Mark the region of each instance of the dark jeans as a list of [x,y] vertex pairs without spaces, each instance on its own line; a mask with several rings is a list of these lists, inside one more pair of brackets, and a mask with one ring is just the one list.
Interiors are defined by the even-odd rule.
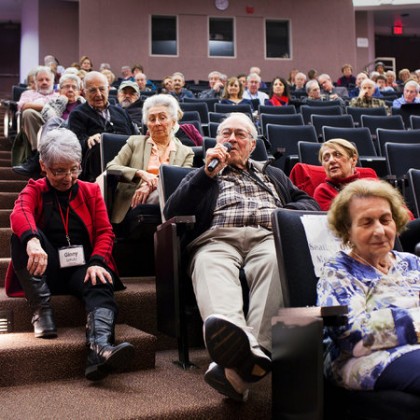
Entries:
[[420,350],[415,350],[403,355],[387,366],[376,382],[375,386],[375,390],[396,390],[405,392],[415,394],[420,396]]
[[[87,312],[90,312],[96,308],[107,308],[117,313],[117,305],[114,298],[114,285],[109,283],[103,284],[99,280],[95,286],[89,281],[85,283],[84,278],[88,268],[87,264],[78,267],[60,268],[57,250],[53,247],[44,234],[40,231],[41,237],[41,245],[48,255],[48,265],[45,274],[47,283],[52,295],[73,295],[83,301]],[[14,268],[17,271],[27,268],[28,256],[26,250],[26,245],[22,244],[17,235],[12,235],[11,240],[11,256]],[[119,282],[119,280],[110,269],[106,268],[113,278],[113,283]]]

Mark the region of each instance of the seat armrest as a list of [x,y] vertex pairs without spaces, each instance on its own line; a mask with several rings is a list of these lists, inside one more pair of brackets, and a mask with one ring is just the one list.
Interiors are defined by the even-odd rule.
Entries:
[[331,306],[319,307],[315,306],[311,307],[289,308],[280,308],[276,317],[273,317],[272,322],[273,325],[278,322],[288,325],[305,325],[311,322],[315,318],[322,318],[324,325],[343,325],[347,320],[348,309],[347,305],[341,305],[337,306]]
[[115,192],[118,182],[120,182],[122,178],[122,170],[106,170],[104,173],[104,180],[103,178],[104,186],[104,198],[108,212],[110,218],[112,214],[112,206],[114,202],[115,196]]

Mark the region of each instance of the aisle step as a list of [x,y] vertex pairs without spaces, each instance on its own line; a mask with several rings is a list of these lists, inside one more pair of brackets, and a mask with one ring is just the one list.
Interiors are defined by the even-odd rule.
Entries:
[[[33,383],[75,378],[83,378],[87,352],[84,327],[60,329],[58,338],[46,340],[46,339],[35,338],[33,333],[13,333],[0,335],[0,364],[2,373],[0,377],[0,387],[14,386]],[[135,355],[127,371],[134,371],[155,368],[156,337],[124,324],[117,324],[115,330],[117,343],[124,341],[130,342],[135,348]]]

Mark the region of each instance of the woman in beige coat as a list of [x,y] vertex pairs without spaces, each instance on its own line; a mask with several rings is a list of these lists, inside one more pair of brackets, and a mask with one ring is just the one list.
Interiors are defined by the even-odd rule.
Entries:
[[107,170],[122,170],[123,181],[118,184],[111,219],[112,223],[120,224],[120,228],[129,227],[131,219],[136,217],[136,208],[141,204],[158,204],[157,183],[160,164],[167,164],[188,167],[192,167],[194,154],[191,148],[183,145],[174,135],[177,129],[178,115],[182,115],[178,103],[174,97],[166,94],[159,94],[147,98],[143,106],[143,121],[148,130],[146,135],[131,136],[115,158],[107,164]]

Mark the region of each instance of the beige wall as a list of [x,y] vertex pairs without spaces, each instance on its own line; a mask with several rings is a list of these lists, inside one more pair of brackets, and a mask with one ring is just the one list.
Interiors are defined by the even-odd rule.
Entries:
[[[229,75],[245,72],[253,65],[261,66],[264,80],[270,80],[276,75],[286,76],[291,69],[296,67],[304,71],[314,66],[319,72],[329,72],[334,79],[339,77],[342,64],[346,62],[355,63],[356,59],[355,38],[355,22],[352,0],[306,0],[284,1],[266,0],[234,0],[225,12],[217,12],[211,0],[194,1],[188,0],[158,0],[151,2],[132,0],[79,0],[79,55],[90,55],[96,67],[102,62],[109,62],[117,73],[123,64],[142,63],[149,78],[159,79],[175,71],[182,71],[188,79],[205,79],[210,70],[217,69]],[[177,15],[179,19],[179,57],[149,57],[149,23],[151,14]],[[219,16],[236,17],[236,59],[207,58],[207,16]],[[292,60],[264,60],[264,17],[290,19],[292,36]],[[247,13],[246,6],[254,6],[254,14]]]

